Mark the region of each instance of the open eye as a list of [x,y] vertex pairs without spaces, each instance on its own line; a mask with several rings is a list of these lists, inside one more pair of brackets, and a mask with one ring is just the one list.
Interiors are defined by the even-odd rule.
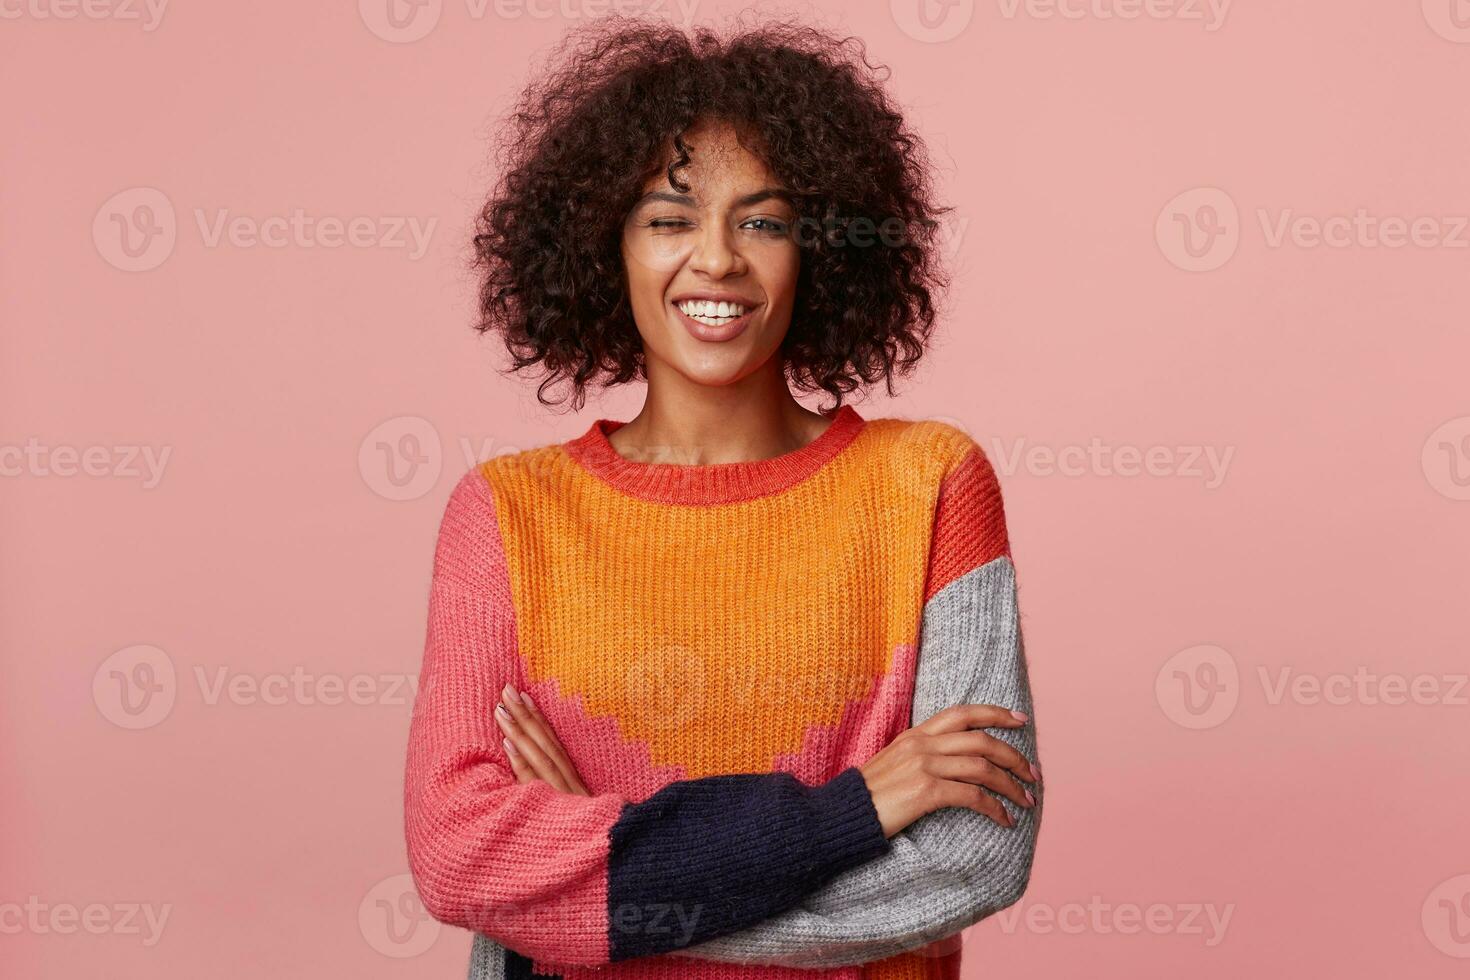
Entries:
[[753,217],[744,224],[748,228],[752,228],[756,231],[764,232],[775,235],[784,235],[786,231],[786,223],[771,217]]
[[741,226],[769,235],[783,235],[787,233],[789,225],[785,222],[771,217],[760,216],[747,219]]

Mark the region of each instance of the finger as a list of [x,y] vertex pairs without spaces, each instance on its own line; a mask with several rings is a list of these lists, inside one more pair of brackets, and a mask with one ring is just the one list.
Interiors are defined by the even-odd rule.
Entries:
[[1029,722],[1029,715],[999,705],[963,703],[946,707],[915,728],[930,734],[938,734],[969,729],[994,727],[1007,728],[1020,728]]
[[1021,786],[1010,772],[981,757],[962,755],[939,755],[931,758],[927,768],[930,774],[940,778],[964,782],[985,787],[1009,799],[1020,807],[1029,808],[1035,805],[1035,798],[1029,790]]
[[507,684],[502,691],[500,702],[511,714],[513,719],[537,745],[546,756],[565,774],[570,765],[549,724],[513,685]]
[[494,712],[497,723],[534,772],[536,776],[561,791],[568,791],[559,769],[534,740],[515,721],[505,705],[499,703]]
[[949,755],[979,755],[1010,771],[1020,778],[1033,783],[1039,781],[1039,773],[1017,749],[1002,740],[983,731],[967,730],[933,736],[928,751]]
[[979,786],[962,781],[942,780],[938,784],[940,788],[940,807],[953,806],[968,808],[991,819],[1000,826],[1010,828],[1015,826],[1015,821],[998,798]]
[[538,778],[525,761],[508,737],[502,738],[502,744],[507,756],[509,763],[518,783],[526,783]]
[[557,765],[569,787],[586,795],[586,790],[576,772],[575,767],[555,733],[553,728],[542,714],[530,695],[524,692],[518,692],[520,697],[519,706],[524,714],[516,713],[517,704],[508,702],[507,707]]

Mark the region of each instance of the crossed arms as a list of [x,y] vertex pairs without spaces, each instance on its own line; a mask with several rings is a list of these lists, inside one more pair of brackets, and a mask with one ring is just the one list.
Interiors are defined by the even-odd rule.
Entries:
[[[970,809],[949,807],[927,815],[886,841],[851,769],[824,786],[806,788],[783,772],[676,782],[642,804],[612,796],[568,797],[540,784],[515,785],[492,751],[499,734],[470,729],[488,715],[499,685],[478,695],[464,686],[488,666],[463,638],[513,630],[482,597],[504,583],[463,581],[465,569],[495,569],[494,555],[459,555],[465,535],[446,542],[442,534],[436,565],[437,627],[431,613],[430,699],[451,690],[463,696],[449,711],[427,703],[411,746],[407,796],[411,867],[434,916],[476,930],[471,976],[499,977],[511,948],[551,963],[595,964],[660,953],[733,963],[825,967],[862,963],[912,950],[953,934],[1018,900],[1028,883],[1042,807],[1043,787],[1035,784],[1036,806],[1024,809],[1001,799],[1016,824],[1009,829]],[[953,703],[989,703],[1026,712],[1033,722],[1020,728],[990,731],[1035,762],[1035,719],[1021,635],[1015,577],[995,475],[977,447],[949,474],[941,491],[922,615],[911,723],[916,726]],[[627,942],[608,919],[608,909],[661,894],[674,903],[708,904],[712,912],[698,932],[663,942]],[[688,826],[705,829],[722,822],[743,844],[696,867],[694,892],[668,892],[676,876],[687,881],[687,865],[663,871],[661,857],[689,843]],[[461,486],[445,522],[478,524],[473,539],[494,542],[481,488]],[[521,927],[494,915],[552,905],[552,900],[584,928]],[[540,827],[575,832],[570,850],[525,850]],[[795,874],[779,855],[812,855]],[[533,859],[537,865],[531,878],[515,876]],[[766,826],[757,833],[748,825],[755,814]]]

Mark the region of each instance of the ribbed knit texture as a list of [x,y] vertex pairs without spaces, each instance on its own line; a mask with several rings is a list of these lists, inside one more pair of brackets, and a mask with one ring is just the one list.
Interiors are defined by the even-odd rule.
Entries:
[[[659,978],[954,978],[960,954],[949,936],[1018,899],[1027,882],[1041,810],[1005,805],[1019,825],[1005,829],[970,810],[947,807],[886,839],[858,767],[905,729],[954,702],[992,702],[1033,713],[1020,637],[1014,577],[998,482],[982,451],[965,433],[939,422],[863,418],[846,405],[817,439],[798,451],[756,462],[692,465],[635,462],[619,456],[607,438],[622,423],[601,418],[575,440],[494,459],[464,475],[446,507],[435,555],[423,671],[410,734],[404,806],[410,864],[420,895],[435,918],[476,931],[470,977]],[[506,682],[531,694],[594,796],[561,794],[544,783],[516,784],[491,713]],[[1033,727],[992,731],[1036,760]]]

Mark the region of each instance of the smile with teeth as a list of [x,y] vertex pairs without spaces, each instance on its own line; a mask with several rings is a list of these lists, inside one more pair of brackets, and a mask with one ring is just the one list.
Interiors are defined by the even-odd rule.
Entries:
[[717,326],[728,323],[745,315],[747,308],[737,303],[696,300],[689,300],[676,303],[678,309],[691,318],[706,325]]

